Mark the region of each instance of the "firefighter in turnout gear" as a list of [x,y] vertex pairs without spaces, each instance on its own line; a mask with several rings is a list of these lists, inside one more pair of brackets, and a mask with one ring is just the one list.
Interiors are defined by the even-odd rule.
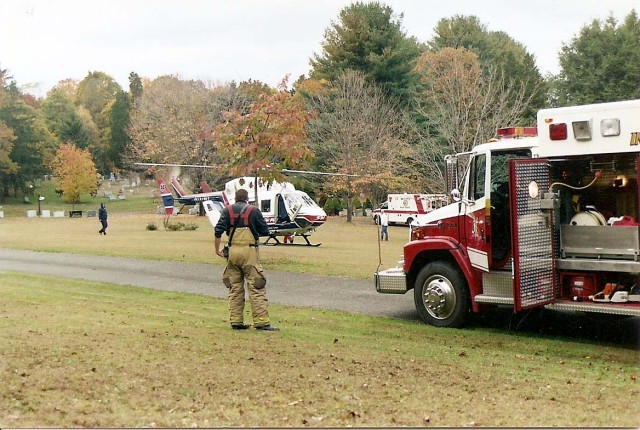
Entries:
[[[242,330],[250,327],[244,323],[245,291],[244,286],[246,282],[253,319],[253,325],[257,330],[274,331],[279,330],[269,324],[268,303],[266,296],[266,281],[259,259],[258,245],[260,236],[269,236],[269,230],[260,210],[248,204],[248,192],[244,189],[239,189],[235,195],[235,203],[224,208],[215,229],[215,250],[217,255],[227,259],[227,265],[224,271],[222,280],[229,290],[229,309],[231,326],[235,330]],[[221,238],[223,233],[228,233],[228,248],[221,250]]]

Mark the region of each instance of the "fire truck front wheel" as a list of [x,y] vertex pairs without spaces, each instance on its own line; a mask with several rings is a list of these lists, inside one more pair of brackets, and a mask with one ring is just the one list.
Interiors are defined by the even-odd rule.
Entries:
[[414,299],[416,308],[421,319],[428,324],[439,327],[461,327],[465,323],[470,311],[470,303],[468,290],[462,274],[448,263],[438,261],[426,265],[418,274],[414,290]]

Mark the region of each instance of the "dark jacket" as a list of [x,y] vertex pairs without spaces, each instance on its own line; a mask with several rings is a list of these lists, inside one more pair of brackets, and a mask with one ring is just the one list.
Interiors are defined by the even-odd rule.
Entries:
[[98,217],[100,221],[106,221],[107,219],[107,212],[106,208],[102,207],[100,207],[98,213]]
[[[249,214],[248,221],[249,225],[245,225],[243,216],[239,218],[237,228],[249,227],[256,241],[261,236],[269,236],[270,232],[267,224],[263,217],[261,212],[257,207],[253,207]],[[235,219],[231,220],[229,209],[228,206],[223,209],[219,220],[215,228],[215,237],[221,238],[222,234],[226,232],[228,236],[231,229],[234,225]],[[235,216],[239,215],[248,204],[244,202],[237,202],[230,206]]]

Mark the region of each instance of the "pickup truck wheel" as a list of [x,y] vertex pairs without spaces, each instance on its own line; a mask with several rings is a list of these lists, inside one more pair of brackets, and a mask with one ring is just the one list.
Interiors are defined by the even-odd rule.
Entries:
[[439,327],[460,327],[465,323],[470,312],[470,303],[468,289],[462,274],[448,263],[442,262],[432,262],[424,267],[418,274],[414,289],[414,302],[419,315],[425,323]]

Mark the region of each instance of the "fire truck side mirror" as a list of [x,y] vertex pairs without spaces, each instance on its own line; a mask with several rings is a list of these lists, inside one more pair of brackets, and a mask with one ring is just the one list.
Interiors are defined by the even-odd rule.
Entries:
[[461,199],[461,195],[460,191],[456,188],[455,188],[451,190],[451,197],[454,202],[459,202]]

